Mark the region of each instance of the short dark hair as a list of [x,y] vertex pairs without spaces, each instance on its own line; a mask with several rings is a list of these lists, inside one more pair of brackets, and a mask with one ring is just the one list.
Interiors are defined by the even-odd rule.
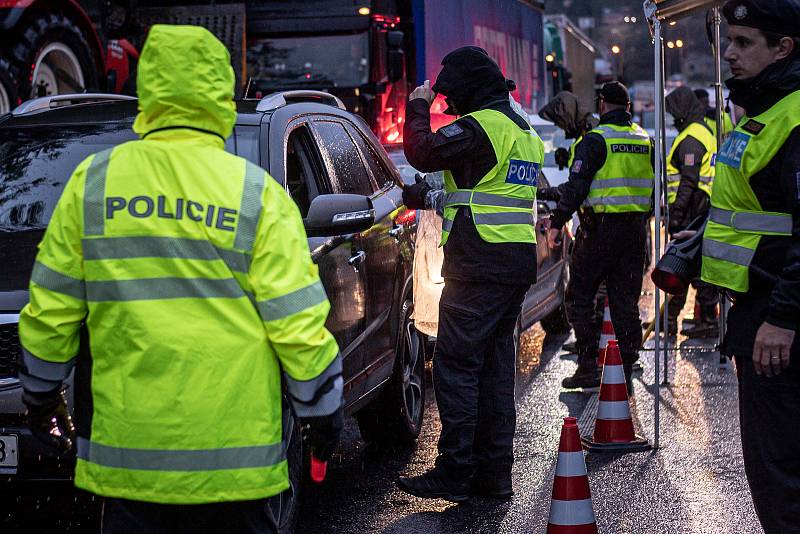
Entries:
[[781,40],[785,37],[791,38],[794,44],[793,50],[789,57],[796,57],[800,52],[800,38],[791,36],[784,35],[780,33],[763,30],[760,29],[760,31],[765,38],[768,46],[772,48],[779,46]]

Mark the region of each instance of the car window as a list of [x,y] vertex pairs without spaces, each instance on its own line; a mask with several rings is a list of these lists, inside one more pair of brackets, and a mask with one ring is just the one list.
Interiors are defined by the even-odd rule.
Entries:
[[313,126],[319,136],[320,146],[328,171],[334,192],[364,195],[370,195],[374,192],[369,175],[358,150],[354,142],[341,123],[330,121],[316,121]]
[[236,126],[233,131],[232,135],[226,140],[225,146],[225,150],[233,154],[240,156],[257,165],[260,165],[259,138],[261,129],[257,126]]
[[303,217],[307,216],[311,201],[317,196],[328,192],[326,187],[319,155],[313,142],[307,125],[303,124],[294,128],[287,138],[286,151],[286,166],[285,173],[287,190],[299,209]]
[[360,150],[364,159],[365,160],[375,182],[379,187],[383,187],[393,182],[392,176],[379,158],[371,144],[357,128],[350,124],[346,124],[347,130]]
[[46,228],[64,186],[79,163],[91,155],[137,137],[128,124],[122,125],[66,125],[24,128],[0,128],[0,231],[16,231]]

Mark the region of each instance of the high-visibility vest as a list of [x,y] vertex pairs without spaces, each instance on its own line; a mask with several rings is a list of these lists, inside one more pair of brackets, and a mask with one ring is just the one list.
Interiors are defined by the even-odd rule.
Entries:
[[711,194],[714,176],[715,163],[717,144],[714,136],[705,125],[698,122],[693,122],[680,132],[673,142],[667,161],[668,188],[668,202],[671,204],[675,202],[681,179],[680,171],[672,162],[681,142],[691,136],[703,145],[705,152],[700,165],[700,172],[698,188],[710,196]]
[[709,283],[743,293],[749,291],[749,268],[762,236],[766,235],[790,237],[792,233],[792,217],[790,213],[764,211],[750,184],[751,177],[766,167],[784,144],[791,132],[800,125],[800,91],[794,91],[765,112],[752,118],[744,116],[723,145],[717,158],[716,177],[711,199],[711,209],[703,240],[702,279]]
[[[729,113],[723,111],[723,139],[729,135],[733,131],[734,127],[733,122]],[[715,139],[717,134],[716,119],[708,117],[704,117],[704,121],[709,127]]]
[[497,163],[472,189],[459,189],[450,170],[444,172],[445,194],[445,205],[441,245],[447,242],[458,209],[463,206],[470,207],[473,221],[481,238],[489,243],[536,243],[536,191],[539,175],[544,159],[544,144],[534,130],[523,130],[507,116],[499,111],[487,109],[468,114],[483,128],[490,140],[494,149]]
[[604,124],[590,132],[601,135],[605,141],[607,152],[605,163],[593,178],[590,191],[585,204],[598,213],[650,212],[654,185],[654,173],[651,161],[652,146],[647,132],[637,125],[623,126]]
[[[160,131],[93,156],[81,164],[66,185],[39,250],[31,280],[29,304],[22,310],[19,327],[25,367],[34,376],[64,380],[75,362],[80,324],[85,320],[90,334],[92,415],[89,435],[78,435],[75,485],[99,495],[160,503],[186,504],[259,499],[274,495],[289,487],[282,429],[282,374],[299,416],[326,415],[336,410],[342,401],[342,369],[336,341],[324,327],[330,305],[311,259],[299,212],[282,187],[262,169],[224,151],[221,137],[180,128]],[[317,393],[324,383],[327,393]]]
[[583,136],[578,136],[575,140],[569,147],[569,156],[568,165],[567,169],[570,170],[574,161],[576,148],[583,138]]

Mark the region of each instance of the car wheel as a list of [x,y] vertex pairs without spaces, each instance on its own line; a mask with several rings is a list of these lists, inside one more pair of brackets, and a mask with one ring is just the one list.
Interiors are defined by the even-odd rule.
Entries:
[[12,76],[10,64],[2,57],[0,57],[0,115],[8,113],[17,105],[17,89],[16,84]]
[[402,304],[396,349],[394,372],[390,382],[376,401],[358,412],[356,417],[362,437],[367,443],[380,444],[412,444],[419,435],[424,417],[425,403],[425,346],[423,335],[414,327],[413,314],[413,301],[409,298]]
[[89,45],[80,29],[67,18],[61,15],[51,14],[36,18],[19,33],[16,46],[12,49],[14,65],[16,69],[16,77],[19,81],[19,89],[18,93],[23,100],[44,96],[71,93],[81,93],[89,89],[98,90],[98,75]]
[[278,527],[279,534],[294,534],[299,515],[300,496],[304,478],[304,451],[302,441],[301,425],[288,403],[288,399],[284,398],[284,403],[283,426],[283,434],[289,442],[286,444],[289,482],[289,488],[280,494],[269,499],[269,507]]

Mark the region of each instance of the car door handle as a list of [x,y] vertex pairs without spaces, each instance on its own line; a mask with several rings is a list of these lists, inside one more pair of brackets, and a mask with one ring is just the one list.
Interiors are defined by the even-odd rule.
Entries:
[[363,251],[359,251],[348,260],[348,264],[354,267],[360,264],[365,260],[366,256],[366,252]]
[[395,227],[391,229],[388,233],[391,237],[396,238],[397,238],[404,233],[404,227],[402,226],[395,226]]

